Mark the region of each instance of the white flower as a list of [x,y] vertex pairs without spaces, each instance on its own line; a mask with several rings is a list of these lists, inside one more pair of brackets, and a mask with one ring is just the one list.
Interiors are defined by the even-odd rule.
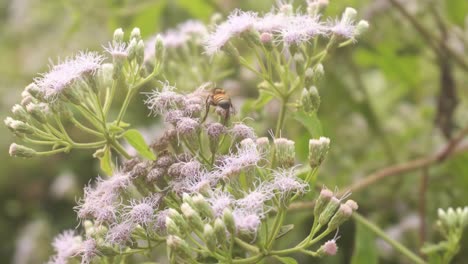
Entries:
[[36,78],[35,82],[44,93],[46,100],[55,100],[59,94],[86,75],[93,75],[99,68],[102,63],[104,58],[96,52],[81,52],[72,58],[68,58],[56,65],[52,65],[50,71],[47,73],[42,74],[42,77]]

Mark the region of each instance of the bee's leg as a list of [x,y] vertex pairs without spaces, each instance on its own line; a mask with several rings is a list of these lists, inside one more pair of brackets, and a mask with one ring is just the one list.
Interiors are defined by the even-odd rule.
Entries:
[[205,122],[206,119],[208,115],[210,109],[211,103],[211,102],[210,98],[207,98],[205,102],[206,108],[205,114],[201,122],[201,123]]

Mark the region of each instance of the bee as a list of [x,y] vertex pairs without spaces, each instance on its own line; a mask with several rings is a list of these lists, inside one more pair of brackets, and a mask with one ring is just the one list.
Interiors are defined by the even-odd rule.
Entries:
[[223,109],[225,114],[224,115],[224,122],[222,123],[226,124],[229,119],[231,110],[235,109],[234,108],[232,104],[231,99],[224,89],[220,88],[213,88],[210,93],[207,97],[205,104],[206,106],[206,110],[205,115],[202,120],[202,124],[206,119],[208,114],[211,106],[219,107]]

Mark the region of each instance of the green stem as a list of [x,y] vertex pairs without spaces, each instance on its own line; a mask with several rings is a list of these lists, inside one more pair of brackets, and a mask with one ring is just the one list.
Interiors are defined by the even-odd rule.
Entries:
[[426,262],[403,245],[397,241],[391,238],[382,230],[377,226],[371,222],[366,219],[362,216],[356,212],[354,212],[352,216],[354,220],[374,233],[392,246],[393,246],[395,250],[396,250],[407,257],[415,263],[421,264],[425,264]]
[[282,129],[285,118],[285,116],[287,108],[287,104],[288,98],[282,98],[281,101],[281,107],[279,115],[279,118],[276,127],[275,133],[275,137],[278,138],[280,135],[281,129]]
[[73,117],[72,117],[70,121],[76,126],[82,130],[96,136],[100,137],[104,137],[102,133],[99,132],[88,127],[87,127]]
[[110,139],[112,140],[108,141],[116,151],[127,159],[131,159],[131,155],[128,154],[125,150],[115,139]]
[[35,153],[39,156],[47,156],[63,152],[65,152],[69,151],[70,148],[69,147],[65,147],[63,148],[57,149],[49,151],[39,152],[37,152]]
[[270,249],[271,248],[276,237],[281,227],[281,225],[284,219],[285,211],[283,207],[280,207],[276,216],[275,217],[273,226],[272,230],[271,235],[268,240],[265,247],[266,249]]

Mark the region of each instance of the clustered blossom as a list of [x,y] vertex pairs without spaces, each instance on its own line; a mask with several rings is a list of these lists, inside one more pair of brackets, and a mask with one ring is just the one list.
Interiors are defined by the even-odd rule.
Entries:
[[256,13],[236,10],[228,17],[226,21],[218,25],[213,32],[208,35],[205,42],[205,52],[210,55],[217,53],[225,47],[231,39],[245,32],[251,31],[258,34],[262,43],[266,44],[274,39],[276,44],[285,46],[298,45],[309,42],[313,38],[320,36],[328,37],[335,35],[348,39],[353,39],[368,27],[367,21],[362,20],[357,23],[355,21],[356,11],[351,8],[347,8],[340,19],[329,19],[328,22],[321,22],[319,14],[303,14],[299,12],[294,13],[291,5],[283,4],[280,8],[260,16]]
[[54,264],[67,263],[69,258],[71,258],[77,254],[80,250],[82,243],[82,238],[76,234],[74,230],[66,230],[60,234],[55,237],[52,243],[52,245],[56,254],[49,260],[48,264]]
[[90,75],[94,75],[101,65],[104,59],[104,57],[95,52],[81,52],[71,58],[68,58],[61,62],[55,65],[52,65],[50,71],[35,79],[35,83],[40,89],[43,94],[45,99],[49,101],[56,99],[64,90],[70,87],[77,82]]

